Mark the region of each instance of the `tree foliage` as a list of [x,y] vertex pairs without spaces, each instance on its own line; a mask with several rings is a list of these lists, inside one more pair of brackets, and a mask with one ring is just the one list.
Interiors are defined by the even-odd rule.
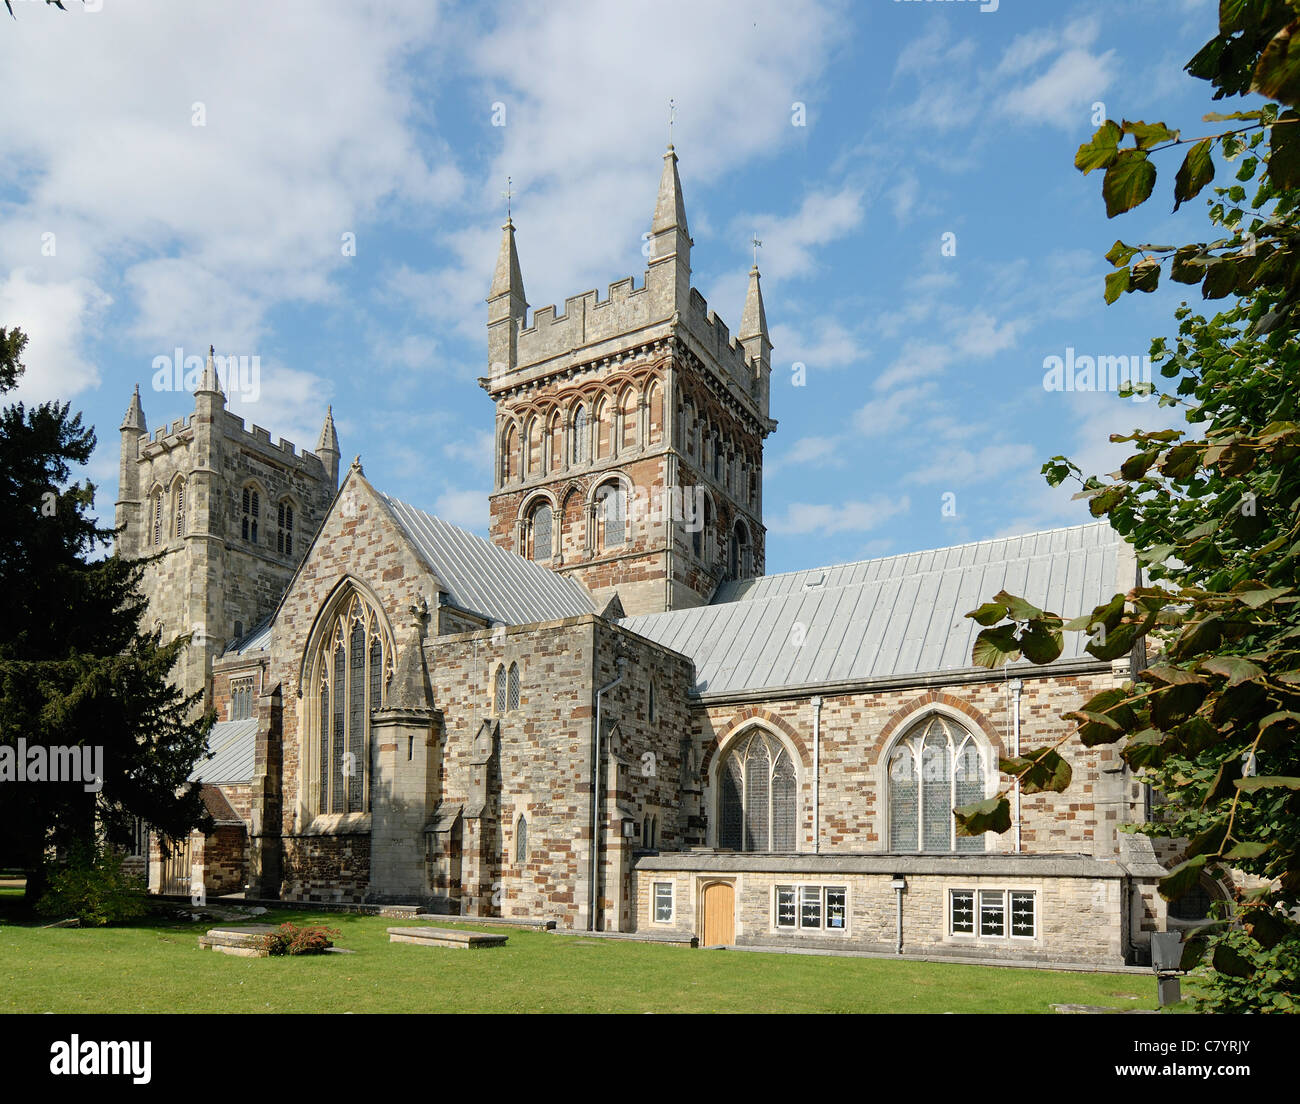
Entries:
[[[198,785],[187,782],[196,762],[203,756],[212,716],[201,715],[201,695],[187,697],[167,680],[189,639],[184,636],[163,645],[159,633],[140,630],[146,606],[139,584],[146,561],[126,561],[117,556],[95,558],[114,531],[100,527],[89,513],[95,496],[93,484],[70,481],[73,466],[86,463],[95,447],[95,434],[67,404],[45,403],[29,409],[19,402],[0,409],[0,561],[0,591],[6,598],[0,623],[0,753],[10,765],[11,777],[0,776],[0,843],[7,857],[29,871],[28,898],[39,898],[47,849],[69,852],[94,845],[100,835],[125,843],[138,816],[168,837],[179,838],[207,820]],[[91,760],[103,769],[98,790],[82,781],[21,781],[11,775],[20,757],[52,748],[92,749]],[[21,331],[0,329],[0,394],[11,390],[25,370],[21,358],[27,339]]]
[[[1183,151],[1173,182],[1174,210],[1229,173],[1235,182],[1214,187],[1208,214],[1220,237],[1181,245],[1113,245],[1106,256],[1115,270],[1105,281],[1104,299],[1156,288],[1163,272],[1225,306],[1210,318],[1181,305],[1177,340],[1155,339],[1150,356],[1166,382],[1159,403],[1183,408],[1188,428],[1112,436],[1134,448],[1117,473],[1090,477],[1062,456],[1042,468],[1050,485],[1076,479],[1094,517],[1104,517],[1133,548],[1149,581],[1070,621],[1005,592],[968,614],[980,624],[973,662],[993,667],[1021,658],[1046,664],[1062,654],[1064,632],[1086,632],[1088,653],[1106,661],[1136,652],[1143,664],[1135,681],[1101,692],[1067,716],[1083,746],[1118,744],[1125,761],[1171,799],[1170,817],[1146,831],[1188,840],[1183,859],[1159,884],[1170,901],[1192,889],[1204,874],[1234,869],[1257,878],[1260,887],[1242,895],[1235,928],[1219,925],[1204,944],[1210,969],[1206,1001],[1219,1010],[1293,1010],[1299,1000],[1300,929],[1290,915],[1300,901],[1300,395],[1300,250],[1300,0],[1221,0],[1219,32],[1185,67],[1214,86],[1216,98],[1264,95],[1274,102],[1205,119],[1237,125],[1187,140],[1163,123],[1106,121],[1075,156],[1080,172],[1103,171],[1102,194],[1110,218],[1136,208],[1156,193],[1158,153]],[[1062,776],[1055,747],[1001,764],[1023,787],[1056,788]],[[967,832],[1002,830],[1008,821],[1006,790],[996,798],[958,811]]]

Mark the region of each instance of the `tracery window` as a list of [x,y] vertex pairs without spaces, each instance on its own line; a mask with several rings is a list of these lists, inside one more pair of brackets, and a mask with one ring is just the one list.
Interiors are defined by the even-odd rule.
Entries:
[[756,730],[740,739],[719,766],[719,846],[740,851],[795,851],[797,830],[797,777],[791,757],[782,744],[766,732]]
[[319,813],[354,813],[370,811],[370,715],[382,706],[384,690],[391,675],[392,648],[378,613],[357,595],[340,605],[321,635],[312,670],[313,689],[317,705],[314,716],[316,807]]
[[283,500],[278,504],[277,513],[277,552],[284,555],[293,555],[294,516],[294,509],[292,503],[288,500]]
[[258,543],[258,535],[260,512],[260,499],[258,490],[249,484],[243,488],[241,502],[241,538],[254,544]]
[[232,680],[230,684],[230,720],[234,721],[253,718],[253,698],[254,680],[252,676]]
[[985,772],[982,751],[974,736],[946,716],[932,715],[918,722],[896,743],[889,759],[888,797],[890,850],[897,851],[937,851],[984,852],[985,836],[958,836],[952,809],[985,798]]

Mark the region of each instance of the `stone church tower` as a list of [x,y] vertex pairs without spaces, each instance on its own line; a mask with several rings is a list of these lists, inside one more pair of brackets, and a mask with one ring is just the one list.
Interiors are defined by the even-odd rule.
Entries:
[[534,312],[531,326],[511,219],[507,219],[488,301],[489,375],[479,381],[496,403],[494,492],[490,495],[491,537],[497,544],[583,582],[602,608],[615,597],[629,616],[702,605],[723,580],[763,574],[765,531],[762,521],[762,441],[777,425],[769,416],[771,353],[757,266],[753,267],[739,333],[735,339],[690,283],[690,239],[675,151],[668,146],[646,250],[650,263],[641,288],[630,277],[611,285],[603,301],[594,290],[568,298],[562,316],[550,305]]
[[282,439],[274,445],[267,430],[255,425],[248,431],[242,419],[227,410],[212,349],[194,393],[194,414],[149,434],[137,385],[120,429],[121,435],[116,550],[126,558],[159,556],[145,571],[143,587],[149,602],[148,623],[162,628],[164,641],[189,632],[194,639],[174,675],[186,693],[203,690],[210,700],[212,662],[230,644],[270,617],[336,493],[340,452],[331,412],[327,413],[316,452],[297,452],[293,443]]

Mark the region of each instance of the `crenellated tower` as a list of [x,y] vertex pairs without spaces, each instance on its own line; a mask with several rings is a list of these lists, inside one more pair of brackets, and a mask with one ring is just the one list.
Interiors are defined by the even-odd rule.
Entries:
[[563,314],[544,306],[529,319],[512,219],[506,222],[488,300],[489,374],[479,381],[496,405],[494,490],[490,497],[491,532],[494,542],[580,580],[603,605],[615,597],[629,615],[705,604],[722,580],[763,574],[765,534],[762,518],[762,449],[776,423],[769,417],[771,350],[757,266],[752,269],[739,334],[735,338],[690,282],[690,238],[676,152],[670,144],[665,156],[647,243],[649,262],[641,287],[630,277],[611,285],[604,300],[593,290],[566,299]]
[[143,587],[149,602],[149,620],[163,630],[164,640],[192,632],[192,643],[175,675],[185,692],[209,691],[212,660],[272,613],[336,492],[340,450],[331,411],[327,413],[316,453],[301,451],[284,438],[273,444],[269,432],[256,424],[250,428],[226,407],[215,350],[211,349],[194,386],[194,413],[149,434],[137,384],[122,424],[118,498],[116,506],[116,550],[125,557],[158,556],[144,573]]

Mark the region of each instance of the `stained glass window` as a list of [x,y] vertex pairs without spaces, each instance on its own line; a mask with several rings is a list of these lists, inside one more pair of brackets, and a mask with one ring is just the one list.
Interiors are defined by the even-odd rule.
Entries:
[[797,849],[797,774],[787,751],[777,740],[764,732],[753,732],[740,739],[719,769],[719,846],[748,851],[793,851]]
[[986,785],[983,753],[972,735],[946,717],[933,716],[923,719],[903,736],[891,752],[888,771],[889,823],[890,850],[898,851],[939,851],[984,852],[984,836],[965,837],[957,835],[953,808],[983,799]]

